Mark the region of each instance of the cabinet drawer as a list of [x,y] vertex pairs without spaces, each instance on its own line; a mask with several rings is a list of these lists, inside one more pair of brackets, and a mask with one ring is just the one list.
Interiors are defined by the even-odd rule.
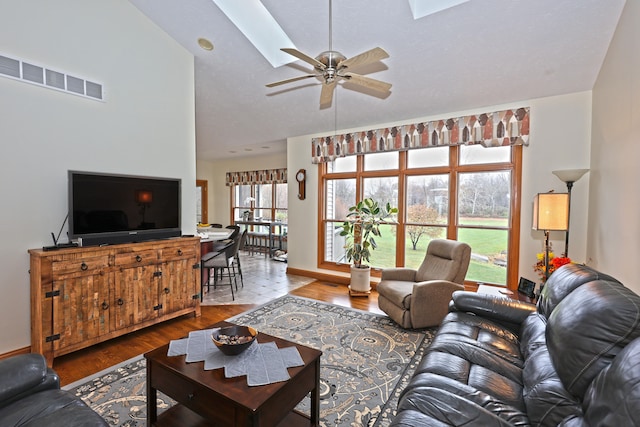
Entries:
[[196,248],[192,245],[188,246],[170,247],[162,248],[161,259],[164,261],[169,261],[178,259],[182,259],[195,257],[196,253]]
[[158,251],[154,250],[147,250],[143,251],[131,252],[116,254],[115,257],[115,266],[125,266],[146,265],[150,264],[157,263],[158,259]]
[[[225,426],[240,425],[235,422],[237,419],[236,408],[229,399],[222,396],[215,391],[200,384],[195,383],[181,375],[172,372],[165,367],[154,363],[151,369],[151,378],[146,378],[150,382],[152,387],[164,393],[186,407],[206,418],[211,424],[206,425],[218,425]],[[148,364],[153,362],[146,361]],[[146,372],[149,373],[149,367]]]
[[52,263],[52,271],[55,277],[71,274],[75,275],[78,274],[96,274],[96,272],[109,266],[109,258],[107,254],[103,256],[89,257],[72,260],[60,261]]

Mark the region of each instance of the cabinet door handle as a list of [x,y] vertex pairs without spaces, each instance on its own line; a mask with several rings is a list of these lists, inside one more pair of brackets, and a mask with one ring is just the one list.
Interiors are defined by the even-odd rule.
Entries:
[[180,249],[178,249],[177,253],[180,257],[181,256],[183,255],[183,251]]
[[109,308],[109,304],[105,301],[104,300],[101,306],[103,310],[107,310]]
[[81,270],[84,271],[86,271],[88,269],[88,265],[84,262],[82,262],[81,266]]
[[139,255],[136,256],[136,261],[139,262],[143,261],[142,260],[142,257]]
[[171,293],[170,292],[170,289],[167,287],[164,288],[164,293],[167,294]]
[[118,298],[117,303],[117,305],[121,306],[125,303],[124,302],[122,298]]

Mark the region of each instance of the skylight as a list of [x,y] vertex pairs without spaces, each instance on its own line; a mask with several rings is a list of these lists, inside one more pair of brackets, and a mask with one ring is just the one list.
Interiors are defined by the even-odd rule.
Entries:
[[212,0],[256,48],[271,64],[275,68],[296,61],[296,58],[280,50],[282,48],[297,48],[262,3],[260,0]]
[[418,19],[423,17],[446,9],[469,1],[470,0],[408,0],[411,9],[413,14],[414,19]]

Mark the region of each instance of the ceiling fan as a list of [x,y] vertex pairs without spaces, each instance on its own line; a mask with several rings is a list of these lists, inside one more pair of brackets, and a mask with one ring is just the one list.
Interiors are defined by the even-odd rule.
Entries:
[[332,0],[329,0],[329,50],[320,54],[314,58],[293,48],[282,48],[281,50],[313,66],[315,73],[292,78],[268,84],[265,87],[273,87],[313,77],[322,78],[322,87],[320,99],[320,106],[326,106],[332,103],[334,89],[339,80],[343,79],[364,87],[380,92],[388,92],[392,85],[388,83],[351,72],[350,69],[369,64],[390,57],[380,46],[347,59],[342,53],[332,50]]

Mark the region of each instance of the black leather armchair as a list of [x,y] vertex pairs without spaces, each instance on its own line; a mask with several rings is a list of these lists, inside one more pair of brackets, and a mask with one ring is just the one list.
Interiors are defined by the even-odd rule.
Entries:
[[39,354],[24,354],[0,360],[0,426],[5,427],[90,427],[109,426],[106,422],[80,399],[69,393],[60,389],[59,377],[53,370],[47,367],[44,357]]

